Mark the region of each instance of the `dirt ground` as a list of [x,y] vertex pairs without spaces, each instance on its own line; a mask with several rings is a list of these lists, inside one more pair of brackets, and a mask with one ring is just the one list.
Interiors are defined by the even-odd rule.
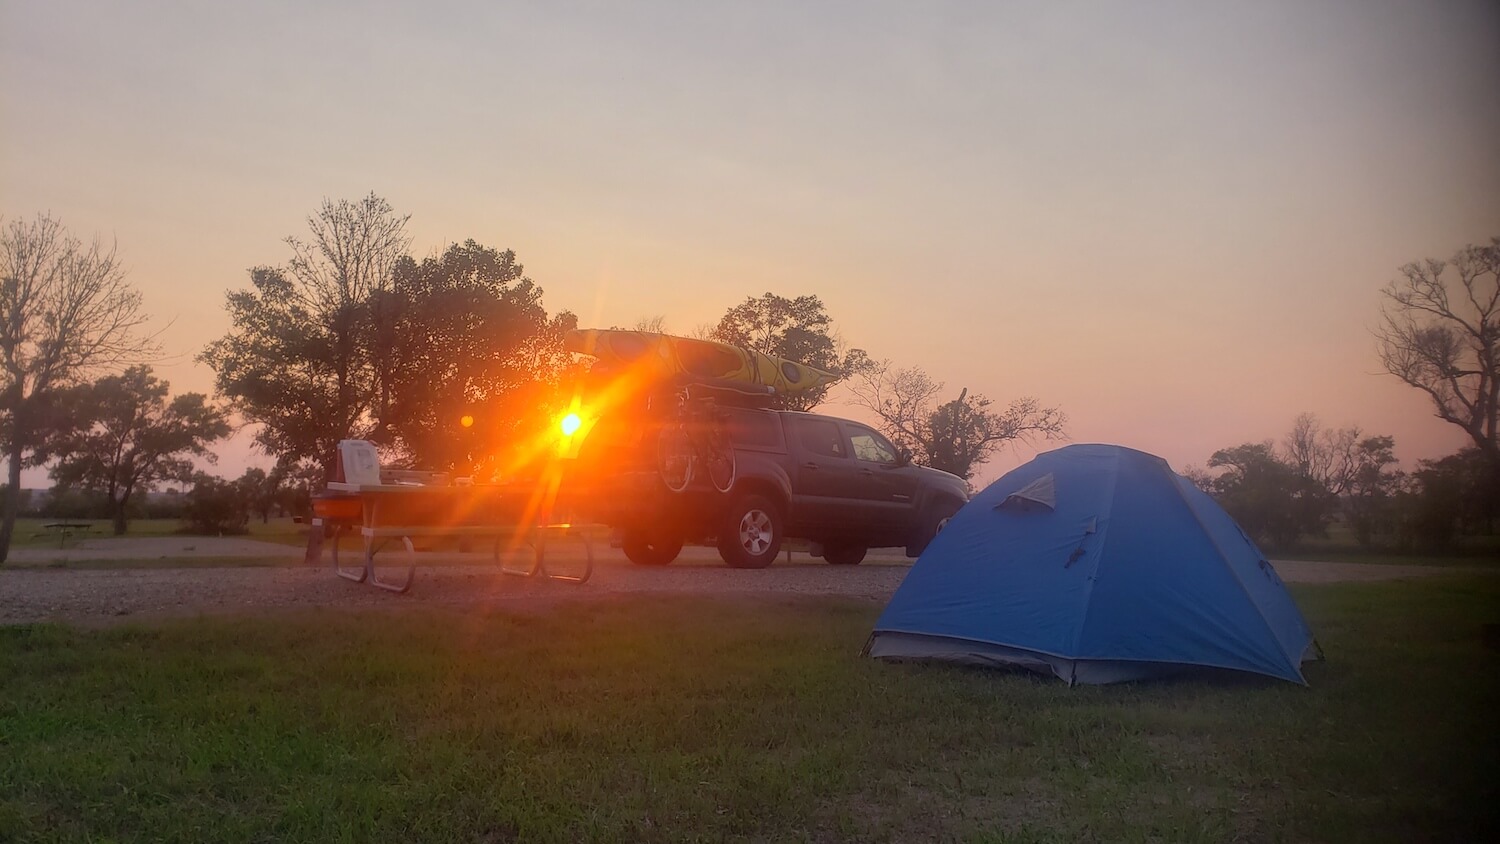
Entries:
[[[0,570],[0,625],[52,620],[92,626],[140,619],[320,608],[488,605],[512,607],[625,593],[706,593],[747,596],[805,595],[842,596],[883,603],[908,572],[908,560],[895,552],[876,552],[860,566],[831,566],[804,554],[784,555],[766,570],[736,570],[725,567],[712,549],[690,548],[670,567],[648,568],[631,565],[617,549],[596,546],[593,576],[582,585],[502,574],[486,554],[420,554],[415,583],[407,595],[396,595],[337,577],[326,558],[320,565],[300,565],[303,549],[240,538],[93,538],[66,549],[25,548],[12,551],[12,565]],[[1369,581],[1428,576],[1454,571],[1439,567],[1279,561],[1275,568],[1287,582]],[[75,569],[47,567],[62,560],[163,560],[162,567]],[[558,573],[576,572],[585,560],[581,545],[549,550],[548,565]],[[181,567],[181,557],[275,560],[280,565]],[[392,567],[380,569],[381,578],[398,580],[406,576],[401,554],[382,554]]]

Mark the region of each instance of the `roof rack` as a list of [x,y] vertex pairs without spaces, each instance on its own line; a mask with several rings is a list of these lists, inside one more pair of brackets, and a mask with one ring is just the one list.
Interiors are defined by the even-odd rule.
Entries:
[[775,404],[778,393],[772,386],[725,379],[686,377],[675,381],[691,398],[712,397],[716,402],[727,405],[745,407],[769,407]]

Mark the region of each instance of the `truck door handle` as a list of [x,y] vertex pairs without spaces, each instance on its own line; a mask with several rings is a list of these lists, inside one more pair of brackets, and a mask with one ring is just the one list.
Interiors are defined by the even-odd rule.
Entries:
[[873,470],[867,468],[859,470],[859,474],[866,476],[873,476]]
[[803,464],[803,468],[815,470],[819,468],[818,464],[812,461],[808,461]]

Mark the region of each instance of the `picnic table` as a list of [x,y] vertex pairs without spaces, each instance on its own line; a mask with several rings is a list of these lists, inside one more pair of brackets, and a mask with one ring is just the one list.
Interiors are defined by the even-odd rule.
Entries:
[[56,535],[59,540],[59,548],[63,547],[67,539],[76,531],[90,531],[94,528],[91,522],[77,522],[61,521],[42,524],[42,528],[49,534]]
[[[411,589],[416,567],[416,538],[437,537],[492,541],[494,560],[504,574],[546,577],[553,580],[577,584],[585,582],[592,574],[593,554],[588,533],[556,517],[555,492],[544,484],[482,485],[455,485],[402,482],[388,473],[379,483],[328,482],[324,493],[315,500],[308,551],[308,561],[316,561],[326,546],[338,576],[402,594]],[[585,560],[579,571],[548,570],[546,558],[547,542],[565,537],[582,538]],[[396,581],[381,579],[377,569],[377,555],[398,540],[406,552],[406,577]],[[355,534],[362,540],[358,565],[344,565],[339,539]],[[530,558],[525,566],[515,566],[514,557]]]

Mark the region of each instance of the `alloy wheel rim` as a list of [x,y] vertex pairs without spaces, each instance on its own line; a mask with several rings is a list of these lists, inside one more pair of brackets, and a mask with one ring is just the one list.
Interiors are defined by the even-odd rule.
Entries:
[[739,534],[742,547],[752,555],[763,554],[770,544],[772,531],[769,518],[763,511],[753,510],[746,513],[741,520]]

